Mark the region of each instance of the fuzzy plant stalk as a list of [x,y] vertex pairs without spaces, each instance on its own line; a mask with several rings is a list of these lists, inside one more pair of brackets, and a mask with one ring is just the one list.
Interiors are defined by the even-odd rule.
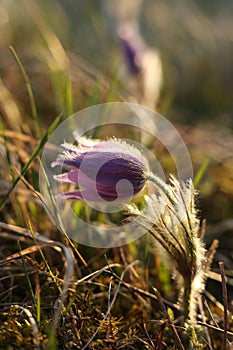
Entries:
[[128,209],[131,215],[138,217],[139,224],[146,228],[155,239],[157,251],[170,269],[175,277],[178,287],[181,291],[180,296],[180,301],[183,306],[183,311],[184,321],[190,323],[195,323],[197,315],[197,304],[200,296],[203,291],[205,283],[205,278],[207,267],[206,250],[199,234],[200,230],[200,224],[195,206],[195,192],[192,181],[188,180],[186,183],[178,181],[174,176],[171,176],[169,184],[166,184],[162,179],[150,172],[147,175],[147,179],[155,184],[157,188],[157,192],[149,196],[145,196],[146,205],[144,210],[140,210],[134,205],[129,205]]

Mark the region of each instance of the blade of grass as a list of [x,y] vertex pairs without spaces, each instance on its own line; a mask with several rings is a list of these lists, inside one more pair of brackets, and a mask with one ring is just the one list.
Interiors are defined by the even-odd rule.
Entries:
[[54,31],[50,27],[44,15],[43,9],[40,6],[38,1],[31,0],[30,2],[24,0],[23,2],[25,9],[29,14],[34,22],[49,50],[55,63],[56,63],[59,70],[66,71],[69,65],[69,60],[67,55],[60,40]]
[[24,80],[27,91],[29,98],[30,105],[31,109],[32,117],[34,121],[36,134],[38,138],[41,136],[38,122],[38,114],[36,106],[35,100],[30,82],[29,78],[19,57],[16,52],[12,46],[10,46],[10,49],[16,62],[18,65]]
[[57,209],[56,203],[54,197],[49,180],[48,179],[47,175],[42,162],[43,161],[39,160],[40,165],[40,169],[42,176],[43,174],[44,181],[43,181],[46,186],[46,189],[49,195],[50,200],[52,205],[52,211],[49,207],[44,201],[45,200],[41,199],[44,206],[51,216],[53,220],[62,232],[64,230],[61,219],[59,213],[59,212]]
[[[29,288],[34,305],[35,303],[35,297],[32,286],[30,278],[27,271],[26,266],[25,259],[23,255],[21,255],[22,261],[24,271],[26,278]],[[22,250],[21,248],[20,241],[18,241],[18,245],[20,253],[21,254]]]
[[88,268],[88,264],[79,252],[72,241],[67,234],[65,229],[62,223],[59,212],[57,209],[56,203],[52,192],[50,184],[48,180],[47,175],[43,166],[42,162],[40,161],[41,168],[40,168],[42,173],[44,177],[45,183],[46,184],[52,206],[52,212],[50,209],[43,199],[42,200],[43,205],[45,206],[47,210],[50,214],[60,231],[62,235],[62,239],[67,246],[69,244],[80,260],[84,266]]
[[33,317],[32,313],[26,308],[19,305],[16,305],[16,307],[22,310],[26,315],[31,325],[36,349],[40,349],[40,345],[39,332],[35,319]]
[[209,165],[210,161],[210,159],[208,158],[206,158],[197,172],[197,173],[194,179],[193,183],[195,188],[198,186],[206,171]]
[[57,342],[56,335],[52,332],[50,326],[47,331],[48,337],[48,349],[53,350],[57,350]]
[[8,145],[7,138],[5,134],[5,129],[3,124],[1,120],[0,121],[0,131],[3,137],[3,138],[4,143],[3,144],[5,148],[6,152],[6,158],[8,163],[10,175],[13,181],[14,181],[15,177],[14,179],[14,173],[12,169],[12,165],[11,161],[10,152]]
[[65,101],[66,112],[68,116],[72,115],[73,113],[73,105],[72,88],[72,83],[69,74],[67,74],[65,81],[64,97]]
[[[56,285],[60,293],[62,293],[62,289],[58,282],[57,283],[57,279],[56,277],[53,273],[49,265],[47,260],[44,255],[44,254],[40,248],[39,251],[39,252],[44,262],[51,277],[51,278]],[[32,235],[33,239],[36,244],[38,244],[37,239],[36,241],[36,236],[32,228],[30,221],[29,222],[29,229]]]
[[40,142],[33,152],[28,162],[24,165],[20,174],[14,181],[11,187],[8,191],[3,197],[2,201],[0,203],[0,211],[2,210],[9,196],[16,186],[20,180],[21,176],[24,176],[26,173],[30,165],[35,158],[43,147],[47,141],[50,135],[54,130],[57,126],[60,120],[61,116],[60,114],[54,121],[45,134],[42,138]]
[[35,292],[36,307],[36,311],[37,323],[40,324],[41,322],[41,301],[40,286],[39,288],[37,284]]
[[31,0],[30,2],[24,1],[25,8],[30,15],[48,48],[51,54],[52,60],[48,66],[52,73],[52,80],[54,92],[58,103],[58,108],[64,112],[64,117],[70,116],[73,112],[72,89],[72,85],[69,70],[69,58],[59,38],[56,34],[48,24],[45,17],[43,12],[43,8],[39,4],[39,2]]
[[[2,135],[3,139],[3,144],[5,148],[7,165],[3,167],[5,168],[4,170],[8,172],[9,170],[10,180],[9,182],[13,183],[15,180],[15,174],[14,174],[12,161],[11,152],[9,148],[8,140],[5,134],[5,129],[3,124],[1,120],[0,121],[0,131]],[[23,221],[22,213],[22,209],[18,201],[14,201],[13,203],[12,201],[12,208],[15,213],[15,217],[17,218],[17,222],[20,223]]]
[[7,126],[12,129],[12,132],[16,131],[19,132],[21,131],[22,122],[22,118],[20,110],[16,99],[10,91],[0,77],[0,102],[1,110],[0,119],[6,120],[5,121]]
[[222,282],[222,293],[223,297],[224,313],[224,327],[223,340],[222,349],[225,350],[229,347],[227,345],[228,341],[227,337],[228,325],[228,299],[227,294],[226,279],[224,267],[224,263],[223,262],[219,262],[219,265]]
[[51,71],[51,80],[53,88],[54,95],[57,107],[58,110],[62,110],[65,119],[66,118],[73,114],[72,88],[72,86],[70,78],[67,72],[56,66],[50,65],[49,68]]

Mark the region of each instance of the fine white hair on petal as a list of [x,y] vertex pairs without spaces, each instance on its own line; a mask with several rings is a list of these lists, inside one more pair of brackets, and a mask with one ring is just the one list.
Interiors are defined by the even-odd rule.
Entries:
[[78,156],[86,152],[90,152],[94,151],[107,154],[108,153],[114,157],[123,158],[127,157],[141,162],[145,168],[145,172],[149,170],[149,165],[147,160],[139,150],[133,145],[127,143],[126,141],[112,137],[106,141],[102,140],[96,140],[88,139],[84,137],[80,137],[78,141],[78,145],[69,143],[65,141],[60,145],[66,150],[61,154],[59,154],[57,159],[58,163],[53,161],[52,166],[53,167],[63,160],[70,159],[74,159]]
[[119,139],[114,137],[110,138],[107,140],[93,139],[95,140],[84,137],[80,137],[77,141],[78,142],[77,146],[76,144],[72,144],[65,141],[61,144],[62,147],[66,149],[71,151],[78,152],[86,151],[85,147],[90,148],[94,148],[96,147],[94,146],[99,146],[95,148],[102,148],[107,152],[110,151],[115,151],[115,147],[121,146],[119,147],[124,151],[128,153],[133,151],[134,154],[140,157],[143,157],[141,151],[140,151],[133,145],[128,143],[124,140]]
[[84,136],[77,138],[76,140],[78,143],[78,145],[85,148],[85,147],[89,148],[93,147],[97,144],[101,142],[101,140],[99,139],[94,139],[88,138]]
[[62,165],[65,160],[70,159],[76,159],[74,158],[78,155],[76,153],[76,155],[67,151],[65,151],[61,154],[59,154],[56,160],[57,161],[55,161],[51,163],[51,167],[53,168],[58,165]]
[[[141,151],[133,145],[128,143],[124,140],[119,139],[112,137],[114,138],[111,138],[105,143],[110,142],[116,145],[117,146],[119,145],[123,152],[127,153],[128,154],[133,155],[140,159],[143,163],[147,164],[147,168],[149,169],[149,166],[147,160],[143,155]],[[109,150],[115,150],[111,146]]]

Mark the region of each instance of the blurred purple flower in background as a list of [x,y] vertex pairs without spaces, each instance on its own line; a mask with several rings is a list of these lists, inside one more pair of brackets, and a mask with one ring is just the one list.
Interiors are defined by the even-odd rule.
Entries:
[[118,52],[122,57],[118,63],[118,75],[119,79],[123,84],[130,96],[129,97],[130,100],[149,107],[154,108],[159,104],[161,91],[163,82],[163,66],[159,48],[156,48],[156,42],[152,42],[152,47],[148,46],[145,40],[140,24],[140,19],[144,12],[143,0],[101,0],[103,17],[107,26],[107,30],[111,33],[114,40],[117,38],[117,44]]
[[65,151],[52,163],[52,167],[59,165],[66,169],[67,172],[53,176],[57,181],[62,182],[71,183],[79,186],[79,189],[58,194],[57,197],[65,199],[85,199],[91,201],[99,201],[103,199],[108,201],[112,201],[118,199],[123,200],[133,196],[140,192],[144,187],[146,183],[146,174],[149,170],[149,166],[147,161],[143,156],[139,150],[123,141],[116,139],[111,139],[107,141],[95,140],[91,140],[84,138],[80,138],[77,146],[67,143],[61,144]]
[[135,96],[138,102],[147,106],[154,107],[158,103],[163,79],[162,63],[159,51],[154,48],[149,48],[145,41],[143,39],[139,31],[127,23],[123,23],[118,30],[118,35],[123,54],[123,71],[121,76],[125,78],[125,82],[133,95]]
[[135,31],[133,27],[132,27],[127,24],[123,24],[119,29],[118,33],[119,37],[122,47],[125,59],[125,62],[129,70],[132,74],[137,74],[141,71],[142,67],[142,60],[143,56],[147,50],[148,49],[145,43],[139,33]]

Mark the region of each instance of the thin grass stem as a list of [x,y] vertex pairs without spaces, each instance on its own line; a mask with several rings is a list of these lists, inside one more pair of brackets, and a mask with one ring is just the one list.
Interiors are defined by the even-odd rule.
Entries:
[[41,136],[38,120],[38,114],[35,100],[31,85],[29,78],[23,65],[20,59],[15,50],[11,45],[10,48],[10,49],[19,67],[23,77],[27,91],[29,99],[31,109],[32,117],[34,121],[35,129],[37,137],[40,138]]
[[45,144],[47,142],[50,135],[54,130],[57,126],[60,120],[61,116],[60,114],[53,122],[51,126],[48,129],[45,134],[42,138],[37,147],[36,147],[28,161],[23,167],[20,174],[14,181],[11,187],[8,191],[3,197],[1,202],[0,203],[0,211],[2,210],[9,196],[14,189],[20,180],[22,178],[20,177],[25,175],[29,167],[33,161],[39,153]]

